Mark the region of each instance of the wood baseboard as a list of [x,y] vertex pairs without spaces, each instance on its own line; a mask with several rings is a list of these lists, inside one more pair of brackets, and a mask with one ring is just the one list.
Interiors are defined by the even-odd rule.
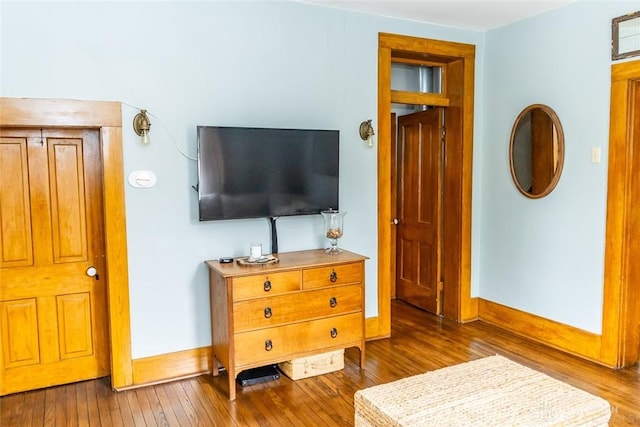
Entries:
[[483,299],[479,299],[479,320],[489,323],[544,344],[599,363],[604,364],[600,357],[602,337],[596,334],[525,312]]
[[[587,359],[606,365],[600,358],[601,336],[570,326],[515,309],[493,302],[479,298],[473,298],[477,300],[478,312],[478,319],[550,346]],[[211,347],[198,348],[133,360],[133,387],[154,384],[203,374],[211,371]],[[379,330],[378,317],[366,318],[366,340],[373,340],[387,337]]]
[[[129,386],[116,388],[119,390],[124,390],[137,387],[171,381],[179,379],[186,378],[211,372],[212,351],[210,346],[153,356],[133,360],[133,384]],[[367,340],[384,338],[385,336],[380,334],[378,327],[378,317],[374,318],[367,318]]]
[[365,318],[365,340],[370,341],[389,337],[390,333],[384,331],[380,323],[381,319],[380,316]]
[[199,348],[154,356],[133,360],[133,378],[134,386],[153,384],[203,374],[211,371],[211,346]]
[[461,311],[460,322],[465,323],[472,322],[478,320],[479,306],[479,302],[480,298],[476,297],[472,297],[467,299],[465,303],[463,303],[461,307]]

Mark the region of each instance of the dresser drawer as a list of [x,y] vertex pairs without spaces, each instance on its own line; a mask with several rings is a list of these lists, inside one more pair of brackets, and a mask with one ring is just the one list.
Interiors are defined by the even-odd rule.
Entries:
[[291,293],[272,297],[235,302],[233,307],[234,329],[235,333],[261,328],[343,314],[362,311],[362,284],[335,287]]
[[310,289],[331,286],[358,283],[363,283],[363,263],[353,263],[326,267],[314,268],[303,270],[302,277],[303,285],[303,289]]
[[345,347],[359,343],[363,335],[362,313],[356,313],[299,323],[235,334],[235,366],[240,367],[251,364],[258,367],[260,363],[266,363],[285,360],[300,354],[344,346]]
[[237,301],[246,299],[257,298],[285,293],[295,291],[300,289],[300,271],[283,272],[267,274],[258,274],[250,276],[235,277],[232,279],[233,293],[233,300]]

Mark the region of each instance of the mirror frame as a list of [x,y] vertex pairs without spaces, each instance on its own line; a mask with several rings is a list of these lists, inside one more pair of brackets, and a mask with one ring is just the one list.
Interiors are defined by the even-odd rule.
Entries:
[[631,13],[612,19],[612,60],[617,60],[640,55],[640,50],[633,50],[620,52],[620,43],[621,37],[635,37],[636,39],[640,37],[640,31],[636,27],[631,35],[625,34],[620,34],[620,24],[632,20],[640,21],[640,11]]
[[[528,198],[535,199],[541,198],[546,196],[554,190],[558,183],[563,169],[565,145],[564,133],[559,119],[555,111],[546,105],[542,104],[533,104],[524,108],[517,117],[514,122],[511,133],[510,138],[508,156],[509,154],[510,171],[512,179],[519,192]],[[530,193],[524,189],[518,180],[515,172],[513,155],[514,151],[514,143],[516,131],[520,122],[525,115],[535,109],[541,109],[551,118],[552,122],[556,129],[558,142],[557,162],[557,166],[552,179],[547,186],[542,192],[535,194]]]

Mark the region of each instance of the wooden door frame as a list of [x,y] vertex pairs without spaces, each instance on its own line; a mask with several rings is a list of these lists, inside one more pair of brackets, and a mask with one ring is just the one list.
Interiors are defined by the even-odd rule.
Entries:
[[108,305],[109,348],[111,364],[111,382],[114,389],[122,388],[133,384],[130,321],[126,226],[124,198],[124,180],[121,113],[121,103],[106,101],[91,101],[48,99],[4,98],[0,99],[0,127],[54,128],[91,128],[99,130],[103,168],[103,198],[105,241],[107,301]]
[[[611,79],[610,128],[609,144],[607,209],[606,224],[604,291],[602,330],[602,339],[600,351],[600,360],[611,367],[619,367],[630,366],[639,361],[640,308],[636,302],[640,299],[639,273],[632,268],[640,253],[640,246],[637,241],[637,236],[632,236],[629,230],[632,221],[638,221],[637,204],[638,191],[632,192],[632,185],[637,185],[638,181],[632,179],[640,170],[639,156],[632,154],[640,148],[637,138],[640,134],[640,129],[632,129],[631,115],[639,113],[631,103],[633,96],[640,97],[640,60],[612,65]],[[636,136],[635,147],[632,140],[632,136]]]
[[[378,317],[367,317],[366,328],[367,338],[389,337],[391,324],[390,295],[395,279],[395,241],[392,220],[395,216],[395,205],[392,199],[391,178],[392,174],[391,123],[391,102],[446,107],[447,150],[443,185],[445,196],[442,207],[447,214],[444,219],[443,246],[443,277],[445,281],[442,315],[460,322],[475,320],[478,314],[478,298],[471,298],[470,292],[471,274],[471,212],[473,145],[475,57],[475,45],[380,33],[378,43],[378,283]],[[391,90],[391,62],[421,63],[443,67],[443,89],[441,94],[419,94]]]

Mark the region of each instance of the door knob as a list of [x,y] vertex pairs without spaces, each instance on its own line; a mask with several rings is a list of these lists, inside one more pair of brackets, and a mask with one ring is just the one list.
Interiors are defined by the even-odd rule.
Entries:
[[99,275],[97,274],[97,270],[95,267],[91,266],[89,267],[88,267],[86,271],[86,275],[90,277],[94,277],[96,279],[94,280],[99,280]]
[[397,225],[399,222],[397,218],[395,218],[392,220],[392,224],[394,225]]

